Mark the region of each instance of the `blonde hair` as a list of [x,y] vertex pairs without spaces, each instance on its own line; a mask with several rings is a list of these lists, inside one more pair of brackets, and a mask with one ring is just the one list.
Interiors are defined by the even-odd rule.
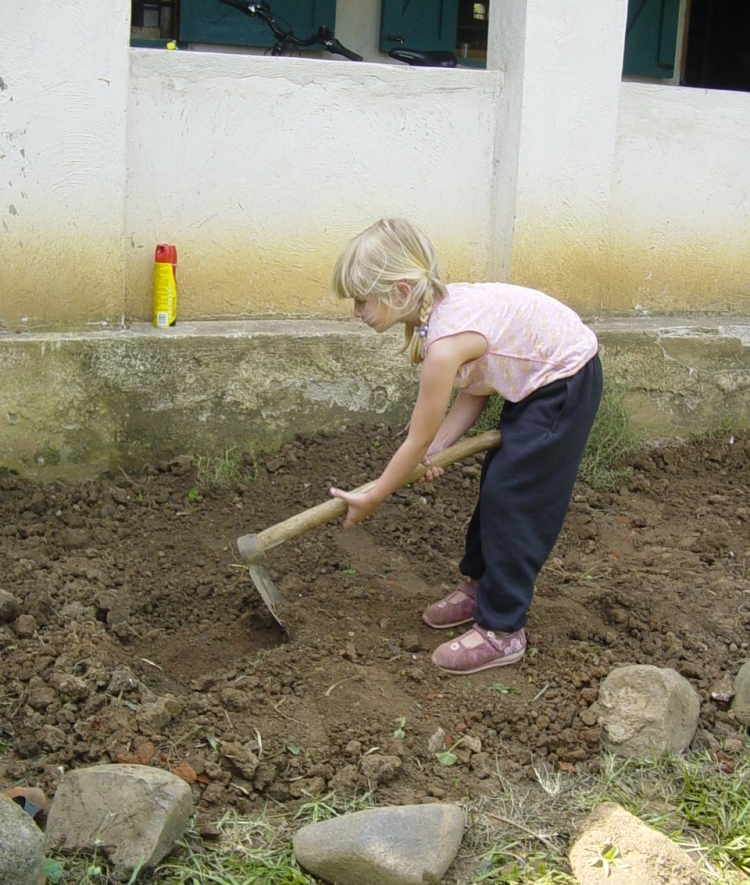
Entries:
[[411,297],[419,306],[419,333],[415,335],[415,327],[406,322],[404,343],[400,353],[408,349],[412,366],[423,361],[427,323],[434,304],[445,295],[445,287],[439,277],[437,255],[431,243],[417,227],[405,219],[381,219],[348,242],[335,266],[331,286],[333,295],[338,298],[350,298],[361,302],[372,296],[391,305],[399,282],[406,282],[411,288]]

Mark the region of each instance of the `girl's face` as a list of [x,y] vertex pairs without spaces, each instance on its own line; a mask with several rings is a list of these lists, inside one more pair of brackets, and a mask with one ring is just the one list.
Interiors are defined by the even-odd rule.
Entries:
[[376,332],[381,333],[390,329],[398,322],[411,322],[413,311],[409,305],[411,291],[407,284],[403,283],[398,286],[390,303],[374,296],[370,296],[364,300],[355,300],[353,310],[354,317],[362,320]]
[[354,301],[353,316],[362,320],[376,332],[381,333],[391,328],[399,319],[397,312],[393,306],[374,296],[370,296],[365,301]]

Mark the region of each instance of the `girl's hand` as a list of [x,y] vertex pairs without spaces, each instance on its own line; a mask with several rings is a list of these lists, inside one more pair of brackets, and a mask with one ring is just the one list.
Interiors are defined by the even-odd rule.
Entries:
[[346,492],[340,489],[331,487],[329,491],[331,496],[339,498],[345,502],[347,506],[347,513],[343,523],[345,529],[351,528],[366,518],[378,508],[380,502],[373,499],[366,493],[358,493]]
[[443,475],[444,471],[442,467],[431,465],[429,456],[427,456],[421,461],[427,468],[427,470],[423,477],[418,481],[421,483],[426,483],[435,481],[438,478]]

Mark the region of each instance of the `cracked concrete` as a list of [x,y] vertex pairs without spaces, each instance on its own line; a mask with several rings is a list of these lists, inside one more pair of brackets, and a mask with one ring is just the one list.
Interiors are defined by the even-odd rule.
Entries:
[[[300,432],[328,431],[354,422],[403,424],[408,420],[419,376],[397,352],[401,338],[398,330],[379,336],[353,321],[273,321],[185,322],[165,331],[144,323],[113,331],[0,334],[0,467],[42,477],[82,477],[119,467],[138,467],[182,453],[221,454],[235,445],[268,451]],[[750,319],[735,317],[651,317],[598,319],[590,324],[599,337],[607,384],[621,388],[636,431],[648,439],[666,439],[730,427],[750,427]]]

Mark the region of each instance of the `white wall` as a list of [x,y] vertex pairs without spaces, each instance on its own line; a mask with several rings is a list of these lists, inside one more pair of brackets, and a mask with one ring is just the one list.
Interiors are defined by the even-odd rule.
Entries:
[[502,24],[491,18],[490,65],[509,70],[506,114],[511,125],[499,128],[517,142],[517,166],[510,271],[512,278],[548,291],[586,310],[598,299],[598,279],[606,260],[608,214],[614,161],[627,0],[591,0],[562,4],[554,0],[517,0],[501,11]]
[[[128,78],[129,1],[122,0],[82,0],[76,3],[28,0],[0,0],[0,320],[0,329],[45,324],[64,313],[68,323],[115,316],[122,304],[123,274],[124,172]],[[81,292],[86,292],[87,306],[80,305]]]
[[[157,242],[175,242],[179,248],[180,318],[335,315],[339,308],[325,299],[331,266],[344,240],[382,214],[405,214],[417,220],[437,243],[448,279],[501,276],[546,289],[588,315],[606,312],[750,312],[749,127],[750,95],[620,82],[626,0],[583,0],[575,5],[546,0],[505,0],[491,9],[488,70],[442,70],[333,60],[283,59],[223,53],[128,49],[129,0],[0,1],[0,330],[150,318],[153,250]],[[378,2],[369,0],[358,20],[354,0],[341,0],[339,37],[353,48],[377,58]]]
[[700,311],[750,313],[750,93],[622,83],[612,193],[609,211],[612,248],[609,271],[614,284],[623,294],[622,308],[675,313],[687,302]]
[[418,221],[436,241],[449,275],[486,276],[491,264],[490,230],[495,198],[487,183],[493,164],[495,113],[502,78],[497,72],[406,68],[377,64],[203,53],[138,50],[132,52],[130,104],[128,114],[128,173],[129,315],[148,313],[154,242],[174,242],[178,245],[181,312],[188,318],[328,314],[337,309],[326,297],[331,268],[345,240],[382,215],[406,215]]

